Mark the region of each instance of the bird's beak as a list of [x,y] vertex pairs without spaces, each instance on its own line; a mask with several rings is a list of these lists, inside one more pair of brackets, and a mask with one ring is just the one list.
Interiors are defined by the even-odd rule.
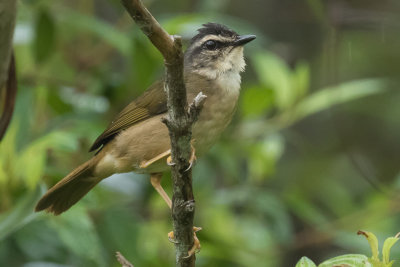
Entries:
[[254,35],[240,35],[242,36],[238,36],[238,38],[233,42],[233,46],[242,46],[255,39],[256,39],[256,36]]

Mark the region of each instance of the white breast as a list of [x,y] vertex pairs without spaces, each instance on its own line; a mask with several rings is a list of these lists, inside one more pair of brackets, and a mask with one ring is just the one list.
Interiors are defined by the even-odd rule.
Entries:
[[216,80],[217,85],[222,89],[223,93],[224,96],[225,94],[225,97],[231,97],[228,95],[238,96],[240,91],[241,77],[239,73],[240,72],[233,71],[229,71],[219,76]]
[[215,93],[210,96],[208,96],[198,121],[193,128],[193,137],[195,140],[196,154],[202,154],[208,150],[217,140],[230,122],[235,110],[240,91],[240,74],[237,72],[226,72],[218,77],[216,80],[216,84],[217,84]]

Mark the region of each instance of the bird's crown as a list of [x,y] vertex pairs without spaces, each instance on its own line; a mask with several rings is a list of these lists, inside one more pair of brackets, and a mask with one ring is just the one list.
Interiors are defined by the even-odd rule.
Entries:
[[234,38],[238,36],[236,32],[224,25],[216,23],[210,23],[212,22],[201,25],[204,26],[198,30],[198,34],[193,37],[191,41],[191,44],[195,43],[198,40],[202,39],[204,36],[209,35],[214,35]]

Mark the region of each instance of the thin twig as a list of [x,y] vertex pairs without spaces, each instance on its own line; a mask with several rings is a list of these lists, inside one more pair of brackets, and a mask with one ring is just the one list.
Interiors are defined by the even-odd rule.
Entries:
[[116,257],[118,261],[121,265],[123,267],[134,267],[134,265],[127,260],[118,250],[116,253]]
[[152,15],[145,7],[140,0],[121,0],[124,6],[135,22],[158,50],[159,50],[165,59],[168,60],[174,55],[174,44],[173,37],[166,32]]

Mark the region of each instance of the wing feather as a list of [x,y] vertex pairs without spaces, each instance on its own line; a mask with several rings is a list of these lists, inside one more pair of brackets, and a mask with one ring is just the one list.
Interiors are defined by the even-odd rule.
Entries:
[[154,84],[150,87],[139,97],[123,109],[109,125],[106,129],[95,141],[91,147],[89,151],[93,151],[101,147],[110,141],[121,131],[126,129],[139,122],[159,114],[167,112],[166,97],[165,93],[163,89],[163,81],[159,81]]

